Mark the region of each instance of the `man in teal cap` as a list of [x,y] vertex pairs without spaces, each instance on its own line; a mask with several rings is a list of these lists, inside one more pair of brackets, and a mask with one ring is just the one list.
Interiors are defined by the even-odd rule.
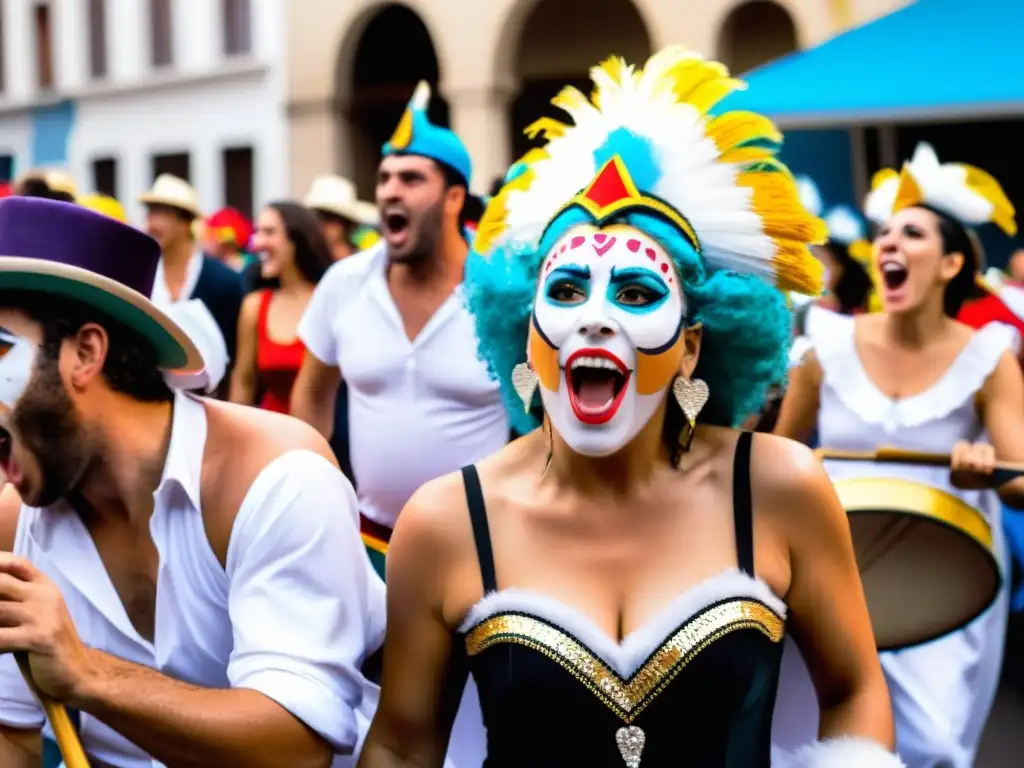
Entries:
[[291,412],[331,437],[335,396],[341,376],[347,382],[350,452],[362,517],[364,541],[383,576],[384,554],[399,513],[411,494],[423,483],[478,460],[508,442],[508,424],[497,389],[476,353],[475,323],[464,307],[461,291],[472,207],[468,191],[473,167],[465,145],[451,130],[432,124],[427,113],[431,92],[427,82],[419,83],[390,140],[384,144],[377,177],[376,200],[380,215],[381,243],[333,265],[318,285],[298,330],[308,352],[293,390]]

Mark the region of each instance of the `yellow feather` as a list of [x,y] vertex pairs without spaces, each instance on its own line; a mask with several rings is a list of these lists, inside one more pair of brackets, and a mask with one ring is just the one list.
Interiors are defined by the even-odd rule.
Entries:
[[706,126],[706,134],[714,140],[720,151],[724,153],[728,150],[756,140],[765,140],[773,142],[782,142],[783,136],[770,119],[756,113],[741,111],[734,111],[712,118]]
[[696,107],[701,114],[705,114],[726,96],[738,89],[746,88],[742,81],[726,77],[708,81],[698,86],[687,96],[686,101]]
[[524,129],[524,134],[532,140],[540,136],[549,140],[562,137],[569,126],[553,118],[547,117],[542,117],[532,123]]
[[486,256],[506,229],[508,212],[506,204],[510,191],[526,192],[532,185],[535,175],[531,165],[538,160],[548,156],[543,149],[535,148],[526,153],[519,162],[526,164],[527,168],[522,174],[504,185],[488,204],[477,226],[473,247],[479,253]]
[[898,178],[899,174],[896,170],[889,168],[879,170],[873,175],[871,181],[871,190],[875,190],[890,180]]
[[754,162],[763,162],[773,159],[775,152],[772,148],[756,146],[741,146],[730,149],[723,150],[718,160],[723,163],[740,164],[746,164]]
[[976,167],[964,164],[959,164],[966,172],[965,185],[993,205],[992,222],[996,224],[1009,236],[1015,236],[1017,232],[1017,225],[1015,219],[1015,208],[996,179],[986,172]]
[[568,112],[585,107],[589,104],[587,97],[576,88],[572,86],[566,86],[551,100],[551,104]]
[[919,186],[913,177],[907,165],[904,165],[899,175],[899,186],[893,206],[893,212],[899,211],[905,208],[919,204],[923,199],[923,195]]

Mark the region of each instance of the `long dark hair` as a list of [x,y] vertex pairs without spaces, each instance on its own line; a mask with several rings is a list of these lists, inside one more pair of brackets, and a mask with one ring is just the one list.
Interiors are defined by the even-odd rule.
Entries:
[[831,291],[839,305],[840,312],[844,314],[852,314],[856,311],[865,308],[872,285],[871,278],[860,263],[853,259],[845,245],[831,240],[825,245],[833,260],[842,268],[842,273]]
[[964,304],[975,292],[975,282],[978,269],[980,256],[967,228],[958,221],[947,214],[931,206],[922,204],[917,206],[932,213],[938,218],[938,227],[943,249],[943,254],[962,253],[964,257],[963,265],[955,277],[947,284],[944,295],[944,311],[946,315],[955,318]]
[[[295,201],[285,200],[268,203],[266,207],[277,212],[281,219],[288,239],[294,247],[295,264],[303,278],[314,285],[318,283],[333,261],[316,214]],[[261,278],[260,287],[279,287],[279,281],[275,278]]]

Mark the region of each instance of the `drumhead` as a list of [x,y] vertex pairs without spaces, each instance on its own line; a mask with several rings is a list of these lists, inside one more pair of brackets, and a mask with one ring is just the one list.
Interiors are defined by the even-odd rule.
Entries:
[[896,650],[928,642],[958,630],[983,613],[995,600],[1003,580],[993,551],[991,529],[980,512],[949,493],[919,483],[891,478],[858,478],[835,481],[836,492],[848,513],[855,553],[879,650]]

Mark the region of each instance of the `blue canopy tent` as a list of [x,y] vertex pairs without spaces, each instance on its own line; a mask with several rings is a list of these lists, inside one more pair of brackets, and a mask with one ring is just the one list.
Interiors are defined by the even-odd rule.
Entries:
[[1020,53],[1024,32],[1024,0],[918,0],[909,6],[834,38],[817,47],[793,53],[748,73],[744,78],[750,89],[735,93],[722,102],[721,109],[748,109],[771,116],[781,128],[816,128],[1024,116],[1024,57]]

